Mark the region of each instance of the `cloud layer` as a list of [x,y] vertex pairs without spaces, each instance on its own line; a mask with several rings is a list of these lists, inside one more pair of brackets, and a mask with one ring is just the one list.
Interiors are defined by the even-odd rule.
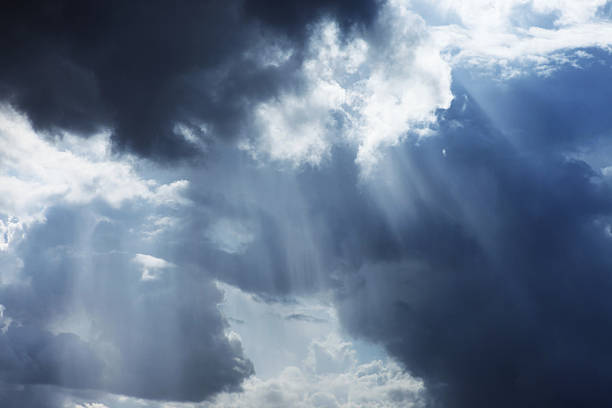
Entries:
[[[253,406],[399,406],[459,408],[538,406],[609,406],[610,360],[612,201],[609,96],[612,91],[610,2],[600,1],[316,1],[307,3],[239,0],[228,2],[135,2],[94,5],[62,0],[42,6],[13,5],[3,13],[0,41],[7,63],[0,68],[0,397],[10,407]],[[379,344],[390,357],[364,358],[363,344]]]

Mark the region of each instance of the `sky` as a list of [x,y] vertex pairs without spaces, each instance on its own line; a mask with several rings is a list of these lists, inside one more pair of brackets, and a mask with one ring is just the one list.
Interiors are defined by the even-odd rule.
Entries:
[[612,2],[604,0],[322,0],[303,2],[270,0],[93,2],[53,0],[46,2],[21,1],[4,8],[0,19],[0,406],[10,408],[165,408],[278,407],[483,408],[612,406],[612,163]]

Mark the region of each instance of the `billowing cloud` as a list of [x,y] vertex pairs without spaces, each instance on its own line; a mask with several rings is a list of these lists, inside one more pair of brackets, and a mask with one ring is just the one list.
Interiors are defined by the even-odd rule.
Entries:
[[[223,299],[208,273],[186,268],[157,256],[161,236],[146,234],[151,224],[162,227],[171,213],[192,205],[183,195],[189,184],[183,180],[160,183],[140,175],[135,167],[147,165],[128,156],[115,156],[110,152],[108,137],[81,139],[66,135],[61,139],[50,140],[33,130],[23,116],[5,108],[1,116],[0,137],[6,142],[0,156],[3,197],[1,211],[3,215],[0,284],[0,378],[8,404],[34,404],[35,397],[25,397],[31,387],[42,385],[78,389],[94,389],[154,399],[199,401],[223,390],[238,389],[242,380],[252,374],[252,364],[243,356],[240,342],[225,335],[226,323],[216,306]],[[42,387],[31,395],[48,395],[49,405],[56,406],[54,395]]]
[[296,165],[306,163],[317,165],[328,158],[334,145],[349,143],[357,148],[357,161],[368,173],[379,159],[381,147],[395,145],[410,132],[425,136],[431,132],[429,128],[435,121],[435,110],[447,108],[452,98],[450,91],[450,68],[430,39],[424,21],[399,1],[392,1],[382,7],[370,30],[365,35],[359,32],[343,37],[337,22],[324,20],[312,29],[309,46],[301,68],[301,74],[304,84],[296,90],[286,91],[273,101],[260,103],[255,109],[256,140],[243,146],[255,156],[265,155],[274,160],[286,160]]
[[261,406],[398,406],[461,408],[536,406],[609,406],[611,319],[612,168],[611,115],[610,3],[602,1],[338,1],[290,2],[237,0],[223,3],[112,2],[97,6],[62,0],[42,7],[11,6],[2,16],[4,63],[0,69],[0,369],[0,398],[8,407]]
[[472,69],[483,69],[505,77],[512,77],[531,70],[546,76],[563,65],[580,66],[580,60],[590,57],[581,48],[598,47],[609,50],[611,43],[612,23],[603,12],[607,0],[593,0],[577,2],[569,1],[531,0],[489,1],[479,0],[458,2],[450,0],[441,2],[415,1],[415,6],[432,25],[432,35],[444,50],[452,63],[470,65]]
[[[571,90],[577,80],[585,81],[580,71],[567,67],[546,80],[525,78],[499,85],[495,80],[465,83],[479,91],[475,96],[456,84],[454,105],[439,117],[437,136],[386,150],[387,157],[367,179],[361,179],[351,151],[340,151],[328,165],[296,174],[253,168],[225,179],[224,190],[228,202],[260,220],[259,231],[250,249],[219,267],[219,277],[252,292],[277,296],[330,287],[335,294],[341,322],[355,335],[383,344],[412,374],[423,379],[429,406],[459,407],[570,404],[579,400],[602,406],[608,403],[605,382],[609,374],[598,366],[610,333],[604,328],[610,309],[604,293],[610,285],[608,248],[612,191],[605,171],[610,158],[599,153],[609,146],[609,121],[605,115],[593,123],[590,113],[603,109],[598,98],[607,93],[609,71],[597,64],[590,71],[598,80],[588,81],[591,98],[583,100],[584,114],[554,96]],[[480,97],[498,102],[496,106],[484,106],[491,118],[477,105]],[[280,313],[283,318],[294,315],[320,317],[301,310]],[[582,380],[569,383],[568,372],[579,372]],[[313,330],[326,323],[295,319],[310,324]],[[245,195],[258,198],[247,202],[231,199]],[[259,262],[276,268],[273,273],[257,266]],[[266,329],[285,339],[276,325]],[[242,335],[243,339],[259,339],[255,333]],[[544,115],[545,124],[535,119],[534,115]],[[250,184],[239,181],[252,176]]]
[[385,408],[402,407],[411,407],[415,408],[423,406],[422,383],[410,377],[396,363],[377,361],[353,366],[339,375],[310,373],[297,367],[288,367],[276,378],[265,380],[254,378],[245,382],[243,394],[224,394],[218,397],[214,403],[203,407],[224,407],[231,406],[248,408],[265,406],[274,407],[284,407],[289,406],[309,408],[319,407],[338,408],[360,407],[364,406]]
[[154,181],[141,178],[133,169],[134,157],[113,157],[109,136],[106,132],[85,140],[70,134],[65,134],[53,141],[34,131],[27,118],[19,114],[9,107],[3,106],[0,111],[0,141],[4,147],[0,153],[0,162],[3,172],[0,178],[0,213],[28,222],[44,219],[45,208],[57,203],[81,205],[100,199],[114,207],[119,207],[123,202],[134,199],[143,199],[158,204],[184,203],[185,199],[180,196],[188,182],[184,180],[179,180],[163,186]]
[[382,408],[424,408],[423,383],[407,375],[402,368],[391,361],[376,360],[371,362],[356,365],[349,370],[336,375],[330,374],[321,375],[295,366],[286,367],[278,376],[267,379],[253,377],[244,382],[242,393],[223,393],[217,396],[213,402],[205,402],[200,404],[180,403],[162,403],[133,398],[129,398],[110,395],[100,396],[97,402],[75,402],[84,398],[66,398],[65,406],[71,408],[101,408],[108,407],[131,408],[143,407],[152,408],[210,408],[233,407],[248,408],[265,407],[334,408],[356,408],[364,406]]
[[402,360],[413,374],[423,378],[431,397],[430,406],[458,407],[493,406],[508,407],[529,405],[570,406],[578,402],[601,406],[610,403],[605,384],[610,374],[602,360],[608,355],[604,347],[611,335],[605,324],[612,310],[604,294],[610,287],[608,248],[611,242],[604,228],[612,210],[610,183],[585,163],[543,151],[532,156],[521,154],[479,116],[471,101],[462,115],[460,104],[447,113],[448,123],[442,122],[443,137],[390,160],[382,174],[411,174],[407,179],[389,177],[387,184],[376,186],[381,206],[395,232],[394,250],[366,260],[358,270],[347,273],[339,299],[340,318],[355,332],[385,344],[390,352]]

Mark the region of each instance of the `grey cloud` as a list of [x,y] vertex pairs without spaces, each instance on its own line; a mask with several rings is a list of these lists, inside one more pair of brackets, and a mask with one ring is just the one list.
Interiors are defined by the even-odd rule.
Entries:
[[[583,404],[604,406],[610,403],[606,385],[611,377],[607,346],[612,337],[607,323],[612,315],[612,303],[605,301],[612,282],[608,273],[612,265],[608,250],[611,241],[605,227],[612,212],[612,187],[600,171],[564,153],[588,148],[593,140],[529,129],[543,147],[550,138],[551,149],[529,149],[498,129],[467,91],[455,83],[456,100],[449,111],[439,112],[438,136],[388,149],[387,159],[368,182],[360,181],[353,152],[337,148],[333,161],[319,168],[288,173],[266,168],[237,168],[223,179],[222,189],[216,182],[193,186],[203,195],[191,199],[208,204],[206,215],[201,209],[189,215],[189,229],[175,235],[193,237],[218,215],[240,214],[257,225],[254,241],[243,254],[217,256],[201,242],[178,239],[175,248],[179,258],[206,266],[219,279],[271,299],[329,288],[335,291],[341,322],[355,335],[384,345],[411,373],[425,380],[430,406],[465,407],[545,405],[568,406]],[[234,161],[222,155],[209,169],[212,180]],[[550,111],[565,108],[551,104]],[[558,131],[574,132],[573,127]]]
[[553,150],[561,154],[569,154],[593,148],[595,139],[606,140],[612,125],[612,119],[606,113],[607,96],[612,90],[612,71],[610,67],[612,60],[606,51],[593,48],[586,48],[577,50],[569,50],[563,55],[571,59],[578,51],[590,56],[576,61],[582,69],[560,69],[553,75],[543,77],[530,75],[522,76],[507,81],[503,85],[461,69],[456,69],[454,73],[456,80],[468,89],[473,97],[479,102],[494,127],[504,132],[509,141],[514,144],[517,149],[542,153]]
[[13,325],[0,336],[0,349],[2,354],[0,358],[2,369],[1,375],[4,382],[11,384],[51,384],[58,385],[58,378],[63,386],[78,388],[85,388],[94,386],[101,376],[102,362],[94,354],[88,345],[77,336],[73,334],[65,333],[55,335],[32,326],[17,326]]
[[[382,344],[413,374],[425,381],[430,405],[461,408],[487,406],[609,404],[607,386],[611,377],[607,349],[612,333],[607,327],[612,307],[606,300],[610,285],[609,237],[604,228],[612,209],[610,182],[584,162],[561,155],[562,148],[528,150],[498,130],[463,88],[455,86],[456,101],[449,111],[439,112],[439,135],[390,149],[371,181],[361,181],[353,150],[337,147],[332,161],[320,167],[290,172],[255,165],[240,153],[220,146],[213,150],[206,168],[180,168],[181,177],[193,180],[188,194],[193,206],[151,214],[134,205],[117,210],[98,205],[95,210],[115,221],[97,222],[88,241],[77,237],[90,216],[83,208],[57,208],[48,213],[48,222],[31,232],[21,251],[31,288],[3,288],[0,298],[9,316],[39,328],[80,308],[95,319],[98,341],[81,340],[94,348],[80,347],[83,362],[102,355],[99,348],[107,342],[116,347],[118,359],[106,364],[120,372],[116,382],[99,379],[95,364],[82,370],[97,388],[150,398],[196,400],[236,386],[253,370],[238,346],[222,335],[225,325],[214,304],[222,299],[212,280],[226,281],[271,302],[325,289],[333,289],[341,322],[353,335]],[[252,241],[239,252],[221,252],[206,236],[207,229],[220,219],[238,219],[251,225]],[[156,281],[140,282],[141,270],[131,259],[135,253],[151,254],[179,266]],[[149,241],[138,236],[149,215],[173,218],[163,233]],[[81,386],[66,376],[48,381],[63,386]],[[54,336],[40,332],[36,337],[51,343]],[[90,261],[79,255],[89,245]],[[538,137],[556,140],[556,136],[541,132]],[[11,368],[3,377],[18,376]],[[180,381],[173,374],[184,371]]]
[[36,407],[39,408],[60,408],[64,402],[65,398],[52,390],[47,386],[15,385],[8,385],[0,383],[0,400],[3,404],[3,407],[10,408]]
[[[554,153],[524,154],[504,139],[471,102],[466,112],[460,113],[457,104],[440,123],[441,136],[414,148],[401,149],[391,162],[395,174],[406,174],[386,194],[402,197],[403,203],[399,208],[381,198],[390,213],[400,250],[394,255],[367,259],[354,273],[347,272],[337,298],[341,319],[353,333],[384,344],[412,374],[424,379],[430,396],[429,406],[454,407],[486,407],[608,405],[611,401],[606,385],[612,375],[607,345],[612,338],[608,323],[612,314],[612,305],[606,299],[612,283],[609,273],[612,263],[607,249],[611,242],[600,224],[612,211],[612,191],[608,182],[584,162],[564,158]],[[457,119],[463,126],[451,125]]]
[[[238,390],[242,380],[253,373],[253,366],[243,355],[240,343],[225,336],[226,323],[216,308],[223,296],[204,271],[176,268],[154,281],[142,281],[140,266],[133,261],[133,243],[121,244],[120,238],[114,249],[94,246],[107,232],[108,222],[95,223],[105,209],[101,205],[96,212],[92,208],[54,207],[47,214],[47,222],[31,229],[18,252],[25,262],[21,275],[29,281],[29,285],[5,285],[0,290],[0,299],[13,321],[4,334],[0,334],[0,378],[7,384],[23,385],[46,384],[69,388],[94,389],[151,399],[187,401],[201,401],[221,391]],[[126,207],[123,219],[113,219],[119,226],[112,234],[117,237],[129,237],[129,228],[137,228],[142,219]],[[151,243],[135,243],[142,250],[152,250]]]
[[[234,284],[263,301],[291,301],[292,296],[332,290],[342,324],[355,336],[382,344],[413,374],[425,380],[430,407],[458,408],[536,406],[609,406],[610,400],[612,320],[609,219],[612,215],[611,183],[593,163],[608,164],[606,154],[581,160],[579,155],[609,144],[610,118],[606,111],[610,72],[606,64],[592,63],[588,73],[562,69],[546,79],[521,78],[500,87],[455,71],[455,101],[449,110],[438,112],[437,135],[389,148],[370,180],[362,180],[350,146],[334,145],[333,160],[293,171],[255,164],[246,154],[219,143],[207,146],[207,163],[171,169],[190,182],[191,206],[150,210],[135,202],[115,209],[97,201],[89,206],[56,206],[47,210],[47,221],[32,228],[15,252],[25,262],[20,274],[31,283],[0,285],[0,302],[13,322],[0,336],[0,397],[9,406],[61,405],[47,387],[103,390],[151,399],[197,401],[238,387],[254,370],[237,341],[223,335],[228,326],[215,305],[223,299],[213,280]],[[329,12],[347,24],[366,24],[377,11],[371,2],[313,2],[303,5],[273,2],[183,3],[168,13],[167,3],[109,3],[99,6],[67,1],[36,7],[19,4],[3,13],[1,43],[7,63],[0,70],[0,96],[25,112],[39,129],[66,129],[87,133],[110,125],[117,145],[148,156],[166,159],[188,157],[195,149],[173,130],[179,121],[206,143],[209,133],[227,139],[243,131],[249,105],[274,96],[280,88],[293,85],[304,34],[312,20]],[[246,52],[269,38],[287,42],[298,51],[281,66],[261,66]],[[153,255],[176,265],[155,280],[141,281],[142,270],[132,259],[136,253]],[[222,229],[211,235],[211,228],[222,219],[237,220],[249,230]],[[293,314],[286,319],[312,320],[312,316]],[[566,98],[576,88],[585,93]]]

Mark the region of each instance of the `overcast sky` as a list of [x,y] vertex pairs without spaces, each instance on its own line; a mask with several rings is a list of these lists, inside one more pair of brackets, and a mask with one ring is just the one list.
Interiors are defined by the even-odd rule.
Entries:
[[105,1],[53,0],[14,2],[0,12],[0,406],[8,408],[100,408],[343,407],[484,408],[612,406],[612,114],[612,2],[604,0],[352,0]]

